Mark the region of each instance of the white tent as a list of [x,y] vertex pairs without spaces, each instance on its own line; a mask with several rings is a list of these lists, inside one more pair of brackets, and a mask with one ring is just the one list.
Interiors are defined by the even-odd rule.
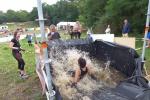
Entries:
[[77,23],[75,22],[60,22],[57,24],[57,28],[58,30],[62,29],[66,30],[67,26],[73,26]]

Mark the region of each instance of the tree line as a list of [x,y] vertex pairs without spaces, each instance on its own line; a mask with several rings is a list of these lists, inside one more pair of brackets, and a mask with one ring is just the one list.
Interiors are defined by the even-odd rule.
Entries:
[[[48,3],[43,3],[43,8],[44,18],[48,19],[46,20],[46,24],[55,24],[59,22],[60,21],[76,21],[79,15],[79,12],[77,7],[75,3],[71,0],[62,0],[58,1],[56,4],[50,5],[46,4]],[[34,21],[38,18],[38,14],[37,9],[38,8],[34,7],[31,12],[28,12],[24,10],[17,11],[11,10],[9,10],[5,13],[1,11],[0,12],[0,24],[7,22],[19,22]]]
[[[57,4],[49,5],[43,2],[43,9],[44,17],[47,19],[46,22],[47,25],[54,24],[56,24],[61,21],[74,21],[78,20],[85,26],[90,28],[92,27],[95,31],[100,33],[103,32],[108,24],[110,25],[113,32],[116,33],[120,33],[122,28],[123,20],[126,19],[130,22],[131,28],[132,33],[142,33],[145,25],[148,2],[148,0],[61,0],[56,3]],[[24,10],[18,11],[9,10],[5,13],[1,11],[0,12],[0,24],[6,22],[19,22],[34,21],[38,18],[37,9],[35,6],[30,13]]]
[[78,7],[80,11],[79,19],[87,25],[85,26],[91,27],[98,32],[103,32],[104,34],[104,28],[105,30],[107,26],[109,23],[113,32],[114,33],[121,33],[122,26],[123,22],[124,19],[128,19],[129,22],[131,26],[131,33],[142,33],[144,30],[146,19],[147,10],[148,4],[148,0],[80,0],[79,3],[79,7]]

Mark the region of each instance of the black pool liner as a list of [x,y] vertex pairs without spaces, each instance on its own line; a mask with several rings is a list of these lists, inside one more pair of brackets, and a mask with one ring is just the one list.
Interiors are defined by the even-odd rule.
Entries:
[[[91,91],[93,95],[88,97],[92,98],[90,99],[93,100],[150,100],[150,92],[148,84],[148,81],[144,78],[142,77],[143,73],[142,72],[143,68],[141,64],[141,59],[135,50],[131,48],[113,43],[100,40],[96,40],[95,42],[91,42],[90,40],[86,39],[76,39],[72,40],[67,40],[63,41],[61,40],[49,41],[48,44],[48,50],[49,50],[56,47],[58,50],[58,48],[62,50],[62,53],[65,49],[74,48],[84,51],[89,53],[89,56],[97,59],[98,60],[103,61],[105,62],[110,61],[110,66],[121,72],[126,75],[129,79],[127,79],[119,83],[116,88],[112,89],[113,88],[107,88],[96,91]],[[61,97],[60,92],[59,95],[56,95]]]

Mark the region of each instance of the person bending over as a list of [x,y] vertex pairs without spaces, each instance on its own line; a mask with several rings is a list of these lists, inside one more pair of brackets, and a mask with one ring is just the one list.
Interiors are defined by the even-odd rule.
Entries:
[[23,79],[28,77],[26,74],[24,69],[25,63],[22,57],[21,51],[25,51],[21,48],[21,46],[19,42],[20,34],[17,30],[15,33],[14,31],[14,36],[9,45],[9,46],[12,50],[12,54],[15,59],[17,60],[18,64],[19,73],[21,78],[23,78]]
[[83,78],[85,78],[83,77],[87,74],[90,74],[91,76],[91,72],[89,66],[87,66],[86,60],[84,58],[80,57],[78,60],[78,65],[80,66],[76,69],[75,74],[73,78],[73,82],[72,85],[73,87],[76,83],[77,85],[77,81],[78,82]]

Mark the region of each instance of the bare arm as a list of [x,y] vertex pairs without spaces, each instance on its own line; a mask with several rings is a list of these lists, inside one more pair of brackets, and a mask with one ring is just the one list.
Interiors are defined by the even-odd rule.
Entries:
[[35,53],[40,54],[40,46],[39,48],[38,44],[34,44],[35,52]]
[[74,83],[77,83],[79,81],[80,71],[78,68],[75,73]]
[[92,67],[88,65],[87,67],[88,71],[88,73],[89,75],[93,75],[93,71]]
[[51,40],[52,39],[52,35],[49,35],[48,38],[48,40]]

